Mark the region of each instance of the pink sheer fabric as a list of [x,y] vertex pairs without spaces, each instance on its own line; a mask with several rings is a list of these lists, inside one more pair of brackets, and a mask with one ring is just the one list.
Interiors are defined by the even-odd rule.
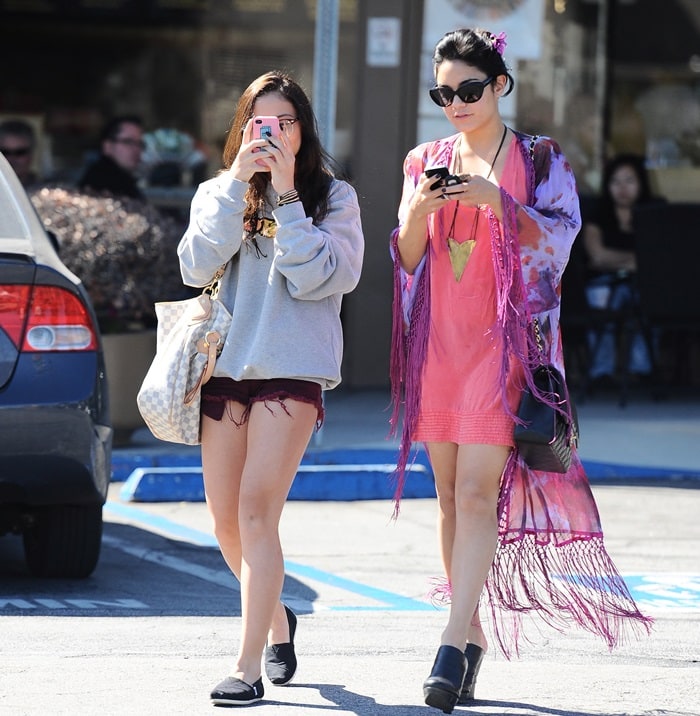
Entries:
[[[575,624],[603,638],[611,649],[629,632],[649,631],[653,620],[641,614],[605,548],[597,508],[584,471],[576,454],[566,475],[531,471],[514,451],[502,476],[498,508],[499,544],[484,590],[496,642],[507,657],[518,650],[524,614],[536,615],[557,630]],[[504,215],[501,223],[491,212],[489,221],[496,290],[496,323],[493,328],[505,347],[502,358],[501,379],[504,406],[510,413],[505,394],[506,379],[512,358],[520,362],[529,385],[536,390],[530,378],[536,352],[530,327],[533,317],[539,320],[547,358],[564,374],[563,355],[559,325],[560,282],[572,244],[580,228],[580,214],[573,172],[553,140],[516,133],[517,145],[527,166],[527,202],[519,202],[501,188]],[[393,412],[391,419],[392,435],[398,431],[400,411],[404,411],[396,477],[395,512],[397,517],[420,406],[421,381],[430,327],[431,279],[430,251],[412,277],[404,273],[396,257],[397,228],[392,234],[391,250],[394,261],[394,292],[391,369]],[[400,228],[419,177],[426,166],[449,165],[457,135],[421,145],[410,152],[404,163],[404,188],[399,214]],[[428,229],[430,239],[440,230],[441,222],[432,214]]]

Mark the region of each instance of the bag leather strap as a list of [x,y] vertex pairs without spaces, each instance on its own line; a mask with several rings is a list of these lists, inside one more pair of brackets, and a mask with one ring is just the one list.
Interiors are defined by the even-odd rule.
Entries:
[[222,342],[221,337],[218,331],[209,331],[204,338],[199,341],[197,345],[198,352],[206,354],[207,358],[201,374],[195,385],[184,397],[184,404],[188,405],[194,400],[202,386],[212,377],[214,370],[219,350]]

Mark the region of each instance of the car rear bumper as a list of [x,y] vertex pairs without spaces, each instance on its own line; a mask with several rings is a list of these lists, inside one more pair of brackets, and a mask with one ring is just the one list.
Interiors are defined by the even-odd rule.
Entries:
[[0,409],[0,504],[45,505],[68,504],[101,504],[105,501],[111,473],[111,427],[96,423],[87,406],[73,405],[47,405],[26,406]]

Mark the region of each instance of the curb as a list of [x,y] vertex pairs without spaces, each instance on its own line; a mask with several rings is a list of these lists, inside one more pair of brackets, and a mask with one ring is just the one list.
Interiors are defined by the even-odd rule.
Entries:
[[[311,501],[345,501],[387,499],[393,498],[395,486],[392,476],[395,468],[396,449],[369,448],[365,449],[310,449],[305,453],[287,499]],[[131,452],[113,457],[112,482],[124,482],[120,492],[120,500],[140,502],[205,501],[200,452],[178,453]],[[434,481],[426,452],[418,449],[403,494],[404,498],[435,497]]]
[[[395,465],[358,464],[354,465],[301,465],[287,499],[301,501],[348,501],[392,499],[394,491],[394,484],[391,478]],[[120,490],[120,497],[123,501],[150,502],[180,501],[203,502],[205,498],[201,467],[176,467],[136,468]],[[422,465],[414,465],[404,491],[404,498],[435,497],[434,483],[430,472]]]
[[[379,448],[355,449],[316,449],[310,448],[304,456],[289,494],[289,500],[310,501],[347,501],[393,499],[395,485],[391,477],[395,467],[396,449]],[[183,452],[123,451],[114,455],[112,482],[124,482],[120,492],[120,499],[127,502],[161,502],[184,501],[198,502],[205,501],[200,453],[197,449]],[[663,484],[700,481],[700,472],[675,468],[668,469],[623,465],[583,460],[584,467],[591,483],[623,483],[652,484],[657,481]],[[425,452],[422,448],[415,451],[415,460],[405,485],[403,498],[435,498],[433,475]]]

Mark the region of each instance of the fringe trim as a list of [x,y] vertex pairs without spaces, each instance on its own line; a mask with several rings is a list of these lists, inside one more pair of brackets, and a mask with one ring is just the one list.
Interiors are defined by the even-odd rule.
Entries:
[[603,639],[610,650],[627,640],[630,635],[639,637],[650,632],[654,621],[640,612],[604,546],[602,537],[591,537],[558,545],[539,543],[535,534],[525,534],[516,541],[505,541],[501,539],[485,586],[494,634],[500,649],[507,658],[519,654],[518,641],[523,637],[522,616],[533,612],[549,626],[561,633],[574,624]]
[[428,592],[427,597],[433,606],[437,608],[449,606],[452,600],[452,588],[451,584],[447,578],[435,576],[430,578],[430,582],[432,586]]
[[[392,233],[392,247],[394,258],[394,286],[390,377],[392,406],[390,437],[397,435],[400,413],[403,408],[403,423],[396,469],[391,477],[395,483],[393,520],[398,517],[400,510],[400,501],[405,483],[412,443],[420,407],[422,371],[428,344],[430,304],[429,249],[426,253],[426,262],[420,274],[413,277],[416,285],[412,286],[414,297],[407,328],[404,321],[403,290],[403,274],[400,266],[396,244],[398,237],[398,229]],[[415,461],[416,451],[411,462]]]
[[[498,502],[499,535],[497,549],[485,586],[493,632],[500,649],[506,658],[519,654],[519,641],[528,639],[523,633],[523,616],[533,612],[547,624],[560,632],[573,625],[580,627],[603,639],[610,649],[626,641],[629,633],[637,637],[652,630],[653,620],[640,612],[621,576],[605,548],[598,513],[592,497],[584,502],[585,508],[591,512],[586,531],[556,530],[548,519],[548,529],[533,528],[532,514],[536,509],[530,502],[524,512],[513,520],[510,510],[517,470],[527,470],[520,465],[514,451],[505,466]],[[566,479],[575,481],[579,467],[576,459]],[[528,489],[540,493],[545,487],[532,483]],[[550,502],[541,493],[538,498],[546,505]],[[588,486],[585,475],[581,470],[580,479]]]

